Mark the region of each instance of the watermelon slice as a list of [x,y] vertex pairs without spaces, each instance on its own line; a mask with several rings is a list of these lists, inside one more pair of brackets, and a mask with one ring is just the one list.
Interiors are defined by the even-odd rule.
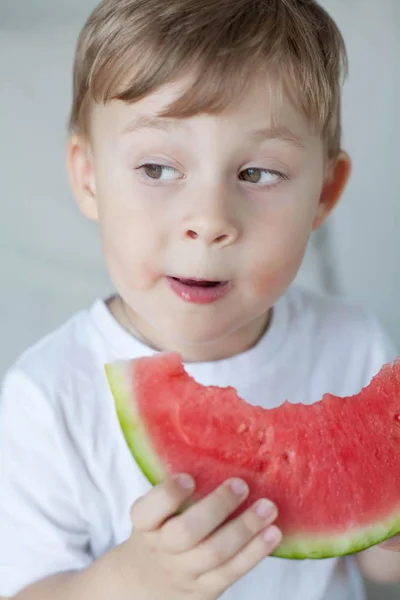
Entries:
[[251,406],[239,397],[233,388],[203,387],[187,374],[177,353],[170,353],[105,366],[118,416],[127,443],[140,468],[152,484],[159,484],[168,473],[190,472],[196,480],[196,500],[208,494],[224,481],[233,476],[243,477],[250,486],[250,494],[241,511],[262,496],[275,502],[279,510],[277,524],[283,532],[283,540],[274,556],[296,559],[333,557],[361,551],[400,532],[400,360],[385,366],[366,388],[353,397],[341,398],[326,394],[321,401],[311,405],[285,403],[271,410]]

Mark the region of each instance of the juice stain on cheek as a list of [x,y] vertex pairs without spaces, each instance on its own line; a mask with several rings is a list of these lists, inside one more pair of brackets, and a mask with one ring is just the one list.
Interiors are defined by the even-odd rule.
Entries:
[[152,288],[159,278],[154,269],[145,262],[144,261],[133,265],[131,264],[124,265],[123,273],[122,276],[127,285],[132,291],[143,292]]
[[254,272],[251,281],[251,292],[257,296],[263,296],[267,294],[273,294],[276,288],[281,288],[281,283],[282,275],[278,272],[279,273],[272,272],[265,267]]
[[294,279],[301,264],[303,253],[299,253],[278,263],[271,264],[271,261],[263,263],[261,262],[254,266],[250,277],[251,291],[257,296],[262,296],[267,295],[272,297],[273,301],[289,287]]

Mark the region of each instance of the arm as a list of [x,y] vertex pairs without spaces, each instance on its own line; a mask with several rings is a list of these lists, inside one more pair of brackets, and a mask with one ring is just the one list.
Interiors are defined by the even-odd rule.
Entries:
[[[373,547],[355,556],[357,562],[363,575],[368,579],[381,583],[400,583],[400,535],[384,543]],[[383,364],[390,362],[398,356],[398,350],[394,346],[392,342],[387,335],[382,329],[376,319],[372,319],[370,326],[371,328],[370,342],[368,346],[369,352],[369,357],[366,368],[367,375],[365,379],[366,384],[379,370]]]
[[128,540],[110,552],[85,571],[79,573],[59,575],[32,586],[16,596],[14,600],[107,600],[114,597],[120,600],[145,600],[151,598],[170,600],[186,600],[190,597],[200,600],[216,600],[239,579],[250,571],[279,545],[281,538],[279,530],[271,525],[277,516],[277,511],[272,503],[258,502],[229,523],[227,519],[242,503],[249,493],[243,481],[239,488],[238,481],[227,481],[209,495],[185,511],[181,510],[194,492],[194,482],[187,477],[167,480],[136,501],[132,509],[133,532]]
[[357,555],[356,560],[364,576],[369,579],[381,583],[400,583],[400,535],[384,544],[369,549]]
[[[57,403],[22,372],[16,370],[9,373],[3,385],[0,403],[0,600],[109,600],[113,598],[128,600],[127,593],[120,573],[119,548],[115,548],[95,562],[88,550],[90,543],[87,521],[91,513],[83,510],[78,503],[74,479],[80,467],[72,434],[64,425],[61,411],[57,411]],[[133,597],[140,598],[141,593],[129,586],[129,600]],[[71,455],[75,459],[71,467]]]
[[[0,404],[0,595],[9,598],[33,582],[42,580],[51,574],[85,570],[94,562],[90,552],[90,536],[87,520],[91,515],[79,505],[75,481],[76,471],[80,469],[73,440],[64,426],[62,415],[58,413],[53,400],[22,372],[14,370],[7,376],[3,386]],[[74,457],[75,462],[71,463],[70,456]]]
[[[94,597],[97,600],[110,600],[110,598],[118,598],[118,600],[128,600],[126,593],[122,585],[122,579],[115,578],[116,567],[115,552],[111,551],[87,569],[80,572],[72,572],[55,575],[29,586],[12,598],[15,600],[92,600]],[[134,590],[130,589],[129,598],[136,597],[140,597]]]

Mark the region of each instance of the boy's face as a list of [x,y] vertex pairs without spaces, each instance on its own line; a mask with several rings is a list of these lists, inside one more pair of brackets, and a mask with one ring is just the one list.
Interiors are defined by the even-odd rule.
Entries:
[[[238,102],[220,115],[201,115],[182,120],[173,119],[161,120],[157,117],[180,92],[179,85],[169,86],[133,105],[117,102],[93,107],[90,149],[79,138],[70,139],[69,164],[73,187],[84,214],[99,221],[104,252],[109,272],[136,329],[158,348],[181,351],[186,360],[212,360],[243,351],[254,343],[265,326],[269,310],[290,285],[300,267],[311,231],[322,222],[335,203],[348,174],[347,156],[342,155],[338,181],[323,190],[327,171],[321,137],[310,130],[306,118],[284,97],[274,128],[267,83],[256,81]],[[208,288],[186,284],[183,280],[199,280],[220,283]]]

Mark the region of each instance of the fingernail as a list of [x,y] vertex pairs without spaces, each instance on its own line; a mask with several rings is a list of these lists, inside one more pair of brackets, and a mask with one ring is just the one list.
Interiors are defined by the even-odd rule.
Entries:
[[186,490],[190,489],[194,487],[194,481],[192,477],[186,474],[180,474],[174,477],[174,478],[181,487]]
[[264,540],[269,543],[277,543],[279,542],[281,538],[281,534],[280,530],[276,527],[272,526],[265,532],[264,536]]
[[235,494],[239,496],[243,496],[248,493],[248,487],[246,483],[242,480],[238,479],[234,479],[230,484],[231,488]]
[[276,512],[276,509],[274,504],[266,499],[261,499],[256,506],[256,513],[259,517],[264,518],[271,516]]

